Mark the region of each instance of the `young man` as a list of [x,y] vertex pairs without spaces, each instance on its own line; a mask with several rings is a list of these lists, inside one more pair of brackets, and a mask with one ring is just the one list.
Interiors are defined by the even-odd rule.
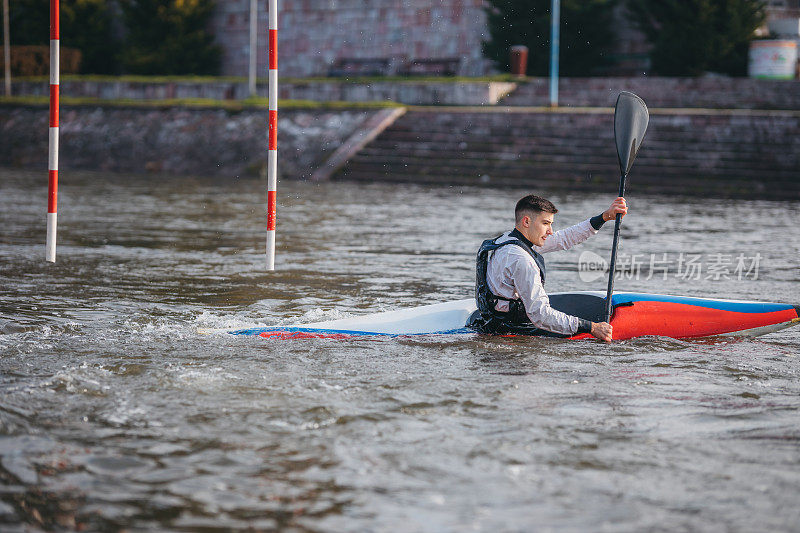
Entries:
[[564,337],[586,332],[608,343],[612,338],[612,326],[606,322],[593,322],[566,314],[551,307],[544,289],[545,273],[544,253],[572,248],[597,232],[606,221],[613,220],[618,213],[624,216],[628,211],[624,198],[618,197],[606,211],[571,227],[553,233],[552,226],[557,209],[549,200],[530,194],[518,201],[515,210],[515,229],[496,238],[484,241],[479,249],[476,264],[476,300],[479,308],[470,319],[468,326],[481,333],[544,335]]

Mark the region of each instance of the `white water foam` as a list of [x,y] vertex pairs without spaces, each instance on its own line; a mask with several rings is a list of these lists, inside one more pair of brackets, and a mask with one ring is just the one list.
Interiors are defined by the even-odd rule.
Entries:
[[224,315],[207,311],[201,312],[195,319],[195,330],[199,329],[203,331],[215,331],[285,326],[289,325],[319,322],[348,318],[355,315],[335,309],[328,309],[314,308],[298,316],[276,318],[272,317],[253,318],[250,313],[239,313]]

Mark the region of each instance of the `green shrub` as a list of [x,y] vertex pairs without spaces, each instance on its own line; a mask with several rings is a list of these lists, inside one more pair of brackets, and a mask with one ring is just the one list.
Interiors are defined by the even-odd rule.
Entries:
[[218,74],[222,50],[214,42],[213,37],[206,29],[214,7],[214,0],[120,0],[124,20],[128,33],[121,57],[126,73],[161,75],[168,74]]
[[81,73],[88,74],[111,74],[120,72],[119,55],[120,41],[114,32],[112,15],[107,0],[67,0],[71,6],[74,19],[70,20],[62,33],[62,37],[68,45],[80,49],[83,56],[81,67]]
[[632,20],[641,30],[652,45],[651,58],[654,73],[667,76],[697,76],[709,71],[736,76],[746,75],[749,43],[754,37],[754,32],[765,20],[765,3],[760,0],[627,0],[627,7]]

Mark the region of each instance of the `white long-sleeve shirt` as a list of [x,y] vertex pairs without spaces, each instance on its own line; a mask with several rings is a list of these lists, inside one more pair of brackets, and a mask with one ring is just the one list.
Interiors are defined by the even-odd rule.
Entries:
[[[540,270],[533,257],[520,247],[515,245],[508,245],[495,250],[489,257],[487,271],[487,282],[489,288],[495,295],[511,299],[520,299],[523,303],[528,317],[534,326],[559,334],[573,335],[578,331],[579,319],[550,307],[549,299],[542,284]],[[543,246],[532,246],[533,250],[541,254],[572,248],[598,232],[588,219],[573,226],[560,230],[547,238]],[[504,312],[508,311],[509,303],[499,299],[495,309]],[[501,243],[512,239],[508,231],[494,242]]]

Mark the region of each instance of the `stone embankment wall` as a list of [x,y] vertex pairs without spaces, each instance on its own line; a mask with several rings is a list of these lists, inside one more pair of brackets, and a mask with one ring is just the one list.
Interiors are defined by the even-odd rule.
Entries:
[[[613,107],[620,91],[625,90],[636,93],[644,99],[650,108],[766,109],[800,109],[800,80],[772,80],[720,77],[690,78],[610,77],[606,78],[561,78],[559,84],[559,105],[563,107]],[[528,78],[514,82],[432,82],[397,81],[358,83],[327,81],[294,81],[281,90],[281,98],[320,101],[390,101],[411,105],[495,105],[521,107],[528,106],[549,107],[549,78]]]
[[[62,106],[60,117],[60,149],[59,166],[61,171],[81,169],[115,172],[156,173],[229,177],[259,175],[266,164],[267,114],[262,110],[228,111],[216,109],[160,108],[151,109],[75,106]],[[285,110],[280,113],[279,124],[280,177],[291,179],[307,179],[317,167],[374,112],[361,110],[313,111]],[[48,139],[48,111],[46,107],[0,106],[0,166],[47,169]]]
[[[683,78],[616,77],[612,78],[561,78],[559,85],[559,104],[564,107],[609,107],[614,105],[617,94],[622,90],[631,91],[641,96],[651,108],[772,109],[800,109],[800,80],[766,80],[743,78]],[[280,98],[290,100],[369,102],[389,101],[410,105],[472,105],[549,106],[549,80],[545,78],[528,78],[514,83],[497,81],[423,81],[405,80],[354,82],[339,80],[286,80],[279,84]],[[154,100],[195,98],[221,100],[241,100],[248,97],[247,81],[226,80],[200,81],[185,80],[163,81],[134,81],[123,79],[96,80],[66,79],[61,80],[61,94],[65,97],[111,99]],[[37,81],[14,80],[12,90],[13,95],[48,96],[48,81],[43,78]],[[267,97],[267,83],[258,83],[258,96]]]
[[[533,180],[544,187],[574,190],[606,190],[617,178],[611,109],[619,90],[631,90],[644,97],[651,109],[651,123],[643,149],[636,164],[636,183],[650,192],[707,194],[778,199],[800,199],[800,82],[718,79],[605,79],[564,80],[561,86],[561,103],[572,106],[600,106],[590,110],[564,107],[556,111],[528,108],[547,102],[546,86],[538,80],[530,80],[505,99],[506,106],[412,108],[354,155],[334,177],[370,181],[378,180],[483,185],[527,185]],[[61,170],[86,169],[124,172],[234,176],[259,174],[265,163],[266,115],[262,109],[231,111],[197,108],[130,108],[87,106],[63,106],[61,116]],[[350,142],[386,110],[320,109],[284,110],[279,114],[280,171],[283,178],[307,179],[322,165],[332,173],[341,167],[323,163],[345,141]],[[34,168],[47,166],[47,107],[0,106],[0,165]],[[730,109],[674,109],[722,106]]]
[[[516,84],[511,82],[467,81],[454,82],[442,81],[390,81],[358,82],[310,80],[306,81],[284,81],[279,84],[279,98],[289,100],[306,100],[318,102],[392,102],[416,105],[493,105],[516,88]],[[237,81],[131,81],[123,79],[102,81],[64,79],[60,85],[60,94],[64,97],[115,100],[125,99],[133,100],[200,99],[225,100],[244,100],[250,95],[247,82]],[[13,81],[12,95],[49,96],[49,86],[47,80],[39,81]],[[257,95],[266,98],[268,94],[268,85],[260,82],[257,86]]]
[[495,105],[504,97],[516,89],[517,84],[512,82],[437,82],[389,81],[365,83],[316,82],[294,82],[281,89],[280,98],[326,102],[335,101],[358,102],[383,102],[388,101],[411,105]]
[[[606,191],[615,187],[618,169],[613,138],[613,116],[609,110],[545,112],[514,108],[442,108],[434,110],[409,110],[349,160],[334,178],[338,179],[494,186],[532,186],[547,190]],[[800,200],[800,113],[788,111],[654,111],[644,146],[635,165],[635,187],[644,193],[693,194],[755,198]],[[131,109],[66,106],[61,113],[61,170],[85,169],[116,172],[180,174],[230,177],[260,174],[265,162],[266,118],[261,110],[236,112],[202,109]],[[280,173],[283,179],[308,179],[343,142],[387,110],[294,111],[282,111],[279,126]],[[0,165],[44,169],[47,156],[47,110],[43,107],[0,107]]]
[[[718,77],[684,78],[634,77],[622,78],[561,78],[559,85],[559,105],[570,107],[613,107],[619,92],[625,89],[642,97],[650,108],[762,109],[800,109],[800,80],[772,80]],[[499,103],[503,106],[549,106],[549,79],[537,78],[518,84],[517,89]]]

